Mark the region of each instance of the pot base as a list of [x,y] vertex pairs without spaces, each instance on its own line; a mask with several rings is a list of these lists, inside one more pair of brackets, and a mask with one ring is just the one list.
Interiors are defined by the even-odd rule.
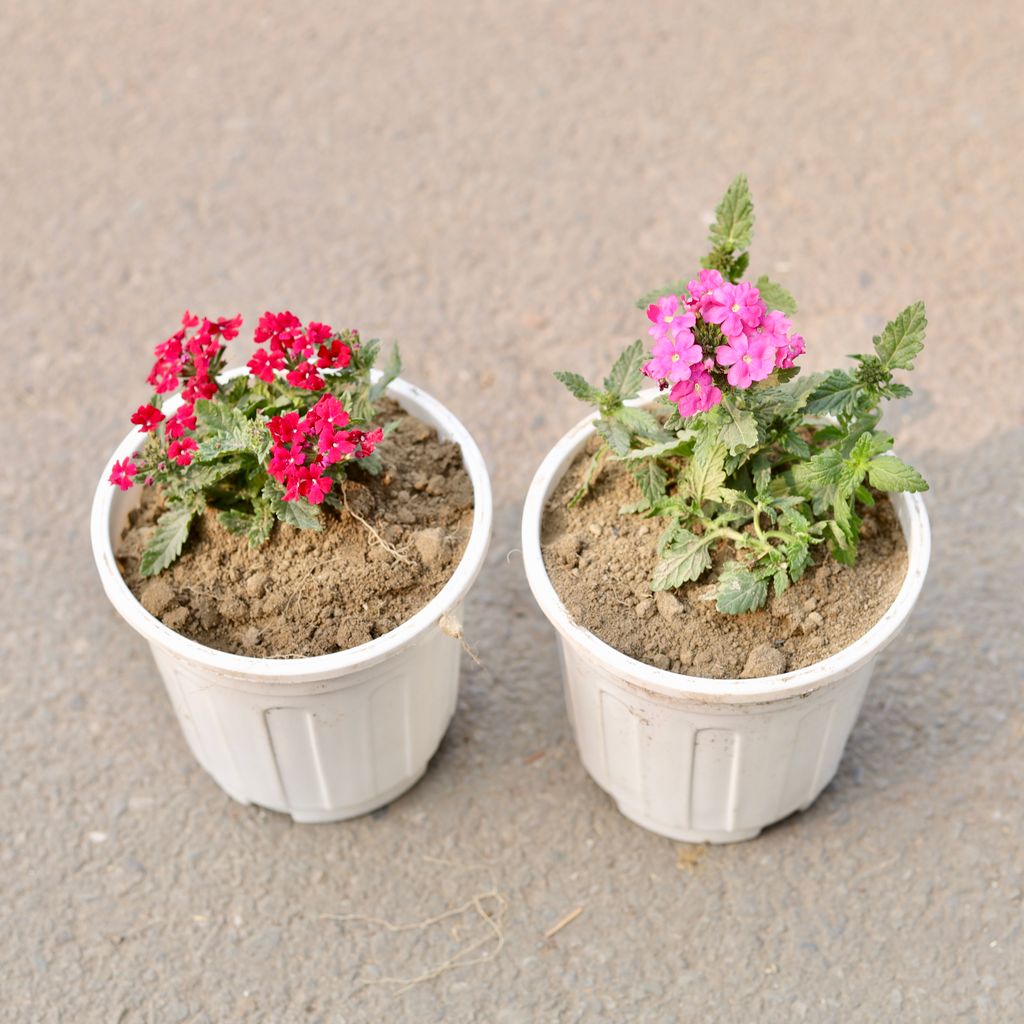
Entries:
[[302,810],[259,804],[241,799],[230,793],[230,797],[245,806],[261,807],[272,812],[290,816],[294,822],[301,824],[328,824],[351,819],[371,813],[389,804],[413,788],[424,776],[427,766],[426,765],[416,774],[385,791],[362,803],[335,808]]
[[693,844],[706,844],[721,845],[746,841],[756,838],[761,834],[762,828],[732,830],[676,829],[652,820],[640,810],[632,808],[627,804],[616,801],[616,805],[624,817],[648,831],[676,841]]

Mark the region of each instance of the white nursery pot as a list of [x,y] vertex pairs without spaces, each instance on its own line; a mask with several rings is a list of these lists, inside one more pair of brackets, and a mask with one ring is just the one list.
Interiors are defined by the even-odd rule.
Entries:
[[[461,645],[451,634],[459,631],[462,603],[483,565],[491,534],[492,502],[488,473],[481,452],[464,426],[440,402],[409,383],[396,379],[386,393],[408,412],[435,428],[441,438],[457,442],[474,489],[472,535],[452,577],[425,607],[389,633],[355,648],[322,656],[292,659],[257,659],[214,650],[176,633],[146,611],[123,581],[113,554],[130,510],[139,503],[140,487],[123,493],[107,482],[114,462],[135,453],[144,437],[135,430],[115,450],[98,485],[92,508],[91,539],[95,558],[106,594],[122,617],[148,641],[187,742],[197,760],[232,799],[286,813],[299,822],[331,822],[367,813],[391,801],[419,781],[453,717],[457,699]],[[173,411],[178,398],[164,406]]]
[[624,816],[657,834],[687,842],[727,843],[755,838],[764,827],[810,805],[834,776],[868,686],[877,656],[904,625],[921,589],[930,557],[930,531],[924,504],[919,494],[891,494],[908,549],[908,573],[894,602],[872,629],[850,646],[821,662],[787,673],[755,679],[712,679],[682,675],[648,666],[614,649],[571,619],[549,578],[541,554],[541,526],[545,507],[556,486],[593,433],[593,415],[568,432],[548,454],[533,479],[524,507],[522,541],[525,567],[531,591],[558,634],[568,712],[583,765],[596,782],[613,797]]

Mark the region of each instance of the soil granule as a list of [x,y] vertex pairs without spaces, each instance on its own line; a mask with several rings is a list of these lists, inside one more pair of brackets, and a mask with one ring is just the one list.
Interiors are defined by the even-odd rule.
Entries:
[[473,489],[456,443],[439,439],[435,430],[389,401],[381,402],[380,422],[396,421],[396,429],[379,447],[384,470],[376,477],[354,465],[343,488],[350,511],[321,506],[324,528],[321,533],[276,523],[269,542],[257,548],[223,528],[210,508],[195,524],[179,560],[156,577],[142,578],[137,572],[141,551],[162,507],[159,497],[148,489],[124,531],[116,554],[125,580],[145,608],[174,630],[206,646],[233,653],[264,658],[290,658],[322,655],[356,646],[391,631],[426,605],[452,576],[470,536],[473,512]]
[[[635,481],[620,463],[608,462],[587,498],[572,509],[565,504],[579,486],[592,446],[575,460],[548,503],[542,530],[543,557],[552,583],[571,617],[617,650],[654,667],[706,678],[753,678],[799,669],[833,655],[863,636],[881,617],[897,596],[907,570],[906,545],[894,510],[886,494],[875,494],[875,509],[857,507],[864,521],[856,565],[840,566],[817,546],[814,565],[780,597],[770,596],[764,609],[736,616],[719,613],[714,606],[713,570],[697,581],[673,591],[653,593],[648,584],[657,560],[656,544],[664,521],[620,514],[618,509],[641,498]],[[715,555],[715,570],[729,558],[731,548],[725,544]]]

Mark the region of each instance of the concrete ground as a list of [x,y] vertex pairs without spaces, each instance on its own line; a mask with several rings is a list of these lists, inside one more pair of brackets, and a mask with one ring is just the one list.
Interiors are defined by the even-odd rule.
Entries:
[[[1022,391],[1015,351],[1021,334],[1021,5],[1009,2],[670,4],[500,2],[325,4],[8,3],[0,23],[3,332],[5,337],[2,742],[0,757],[0,1017],[14,1022],[713,1021],[1019,1021],[1024,993],[1021,646]],[[632,299],[694,265],[710,209],[737,170],[749,173],[759,217],[753,260],[797,294],[811,369],[833,365],[912,299],[926,298],[932,329],[911,398],[895,424],[902,450],[930,477],[935,557],[910,627],[885,654],[836,780],[813,807],[742,846],[703,849],[679,845],[631,826],[580,769],[564,714],[553,635],[530,599],[516,550],[520,498],[542,454],[583,411],[550,377],[561,366],[597,375],[643,325]],[[498,514],[493,552],[468,607],[467,631],[485,666],[466,665],[458,715],[425,781],[382,813],[342,825],[311,827],[229,801],[191,760],[144,644],[107,605],[91,562],[86,516],[98,473],[144,391],[150,351],[186,306],[215,315],[282,307],[403,342],[408,377],[443,398],[478,437],[493,468]],[[386,979],[431,975],[455,955],[474,961],[404,988]],[[488,929],[476,905],[496,915],[502,939]],[[544,934],[578,907],[579,915],[549,939]]]

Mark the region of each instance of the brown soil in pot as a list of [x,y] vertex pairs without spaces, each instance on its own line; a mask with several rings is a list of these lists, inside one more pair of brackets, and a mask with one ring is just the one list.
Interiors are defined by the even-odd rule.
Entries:
[[[777,598],[773,593],[764,609],[738,616],[725,615],[715,610],[712,573],[675,591],[652,593],[648,583],[657,560],[656,545],[662,521],[619,514],[619,509],[640,499],[635,479],[618,463],[608,463],[588,497],[573,509],[565,504],[579,486],[592,446],[575,460],[548,503],[542,527],[543,558],[552,583],[571,617],[617,650],[654,667],[706,678],[753,678],[803,668],[838,652],[864,635],[882,616],[899,592],[907,569],[906,545],[889,497],[878,494],[875,509],[858,509],[864,521],[857,563],[852,567],[841,566],[821,553],[802,579]],[[717,553],[716,566],[727,559],[727,547]]]
[[258,548],[224,529],[211,509],[195,524],[181,557],[157,577],[141,578],[137,570],[142,549],[161,508],[159,498],[148,490],[124,532],[116,554],[125,580],[145,608],[174,630],[211,648],[254,657],[285,658],[316,656],[354,647],[391,631],[426,605],[452,576],[470,536],[473,512],[473,489],[456,443],[439,440],[435,430],[386,401],[379,421],[397,420],[397,428],[379,448],[385,469],[376,478],[354,466],[344,488],[351,514],[323,507],[324,531],[299,530],[278,522],[268,543]]

